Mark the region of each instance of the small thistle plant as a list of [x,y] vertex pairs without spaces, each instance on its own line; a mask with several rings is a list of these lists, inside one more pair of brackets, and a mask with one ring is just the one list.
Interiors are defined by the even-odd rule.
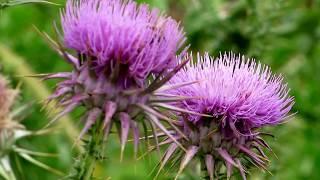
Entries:
[[24,126],[18,121],[21,116],[29,106],[27,105],[22,106],[14,110],[12,108],[18,94],[18,90],[9,88],[8,85],[8,81],[4,77],[0,75],[0,176],[6,180],[16,180],[17,178],[14,170],[11,166],[13,162],[18,163],[18,160],[11,160],[10,154],[14,153],[29,162],[40,167],[58,175],[62,175],[63,173],[48,166],[33,158],[32,155],[46,157],[55,156],[52,154],[33,151],[19,147],[17,141],[25,137],[30,136],[38,135],[42,134],[46,132],[46,130],[34,132],[26,130]]
[[261,128],[267,126],[274,126],[282,123],[288,118],[288,114],[294,103],[293,98],[288,95],[289,91],[286,84],[284,86],[282,76],[272,75],[270,68],[259,63],[252,59],[246,59],[231,53],[227,53],[214,60],[208,54],[203,57],[198,55],[197,63],[190,63],[181,71],[169,81],[170,85],[178,84],[190,81],[200,80],[199,83],[170,90],[168,93],[175,95],[183,96],[198,97],[197,99],[191,99],[180,101],[174,105],[195,112],[211,115],[212,117],[206,117],[190,114],[181,113],[176,115],[178,115],[180,127],[184,134],[187,135],[188,139],[179,138],[179,142],[187,149],[187,153],[182,153],[175,143],[171,143],[162,159],[161,168],[170,161],[177,159],[181,161],[180,168],[178,174],[179,175],[189,162],[195,158],[199,159],[205,172],[205,178],[212,179],[220,178],[221,171],[225,166],[228,180],[231,176],[234,168],[238,169],[243,179],[246,179],[246,170],[244,164],[252,164],[267,171],[268,158],[262,149],[272,150],[263,137],[271,135],[262,131]]
[[15,139],[14,137],[14,133],[16,129],[23,129],[24,127],[16,121],[12,120],[11,109],[15,99],[18,93],[18,91],[13,89],[8,88],[7,81],[4,77],[0,76],[0,140],[1,138],[0,145],[0,156],[2,157],[7,154],[7,153],[11,148],[14,143]]

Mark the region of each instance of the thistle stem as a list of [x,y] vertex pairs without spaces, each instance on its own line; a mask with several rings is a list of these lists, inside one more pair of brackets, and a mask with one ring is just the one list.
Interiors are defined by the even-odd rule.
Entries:
[[87,157],[86,164],[87,169],[86,167],[85,169],[84,176],[83,180],[91,180],[96,166],[96,161],[98,160],[94,157],[91,156]]
[[92,129],[91,134],[92,138],[91,136],[92,141],[90,142],[93,144],[89,144],[89,148],[87,152],[89,152],[88,154],[87,165],[85,169],[86,173],[85,172],[84,180],[91,180],[97,163],[97,160],[101,160],[103,156],[101,150],[102,152],[103,146],[104,129],[102,123],[96,123],[96,126]]
[[75,164],[73,169],[75,170],[75,174],[70,176],[72,177],[76,177],[76,179],[86,180],[90,180],[93,179],[93,175],[98,161],[104,160],[103,155],[103,151],[102,153],[103,147],[104,131],[102,125],[102,123],[97,123],[91,128],[90,133],[87,134],[90,136],[88,141],[86,141],[85,147],[85,151],[81,154],[79,159]]

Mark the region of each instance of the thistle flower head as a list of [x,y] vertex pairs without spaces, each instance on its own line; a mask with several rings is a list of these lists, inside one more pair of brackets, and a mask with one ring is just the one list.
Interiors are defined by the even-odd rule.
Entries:
[[142,122],[145,127],[157,127],[166,133],[172,140],[176,141],[158,119],[169,119],[160,113],[158,108],[166,104],[162,101],[168,97],[157,94],[159,88],[163,85],[177,72],[181,69],[186,62],[179,64],[176,55],[184,41],[183,33],[177,22],[168,17],[162,16],[156,9],[150,10],[147,5],[137,5],[135,1],[113,0],[83,0],[77,1],[69,0],[65,9],[62,13],[62,21],[64,45],[78,53],[77,57],[66,51],[59,42],[55,42],[45,34],[51,44],[74,68],[72,72],[63,72],[44,75],[44,79],[53,79],[58,78],[63,80],[56,87],[55,91],[48,100],[57,100],[57,105],[63,109],[48,125],[66,114],[81,106],[85,107],[84,115],[85,125],[79,137],[83,136],[94,125],[100,124],[106,137],[114,124],[117,128],[121,138],[122,152],[130,130],[133,132],[135,148],[136,153],[139,140],[139,130],[137,122]]
[[[266,169],[267,158],[262,151],[262,147],[270,148],[262,138],[263,133],[259,132],[260,128],[269,125],[276,125],[283,122],[293,105],[293,98],[288,95],[289,91],[287,85],[283,85],[283,77],[276,75],[272,75],[270,68],[257,62],[253,59],[249,59],[230,53],[226,53],[215,60],[208,55],[202,57],[198,55],[198,63],[190,63],[181,71],[176,74],[169,82],[171,86],[177,84],[199,80],[201,82],[170,90],[169,93],[175,95],[194,97],[193,99],[187,99],[180,102],[176,103],[179,107],[193,112],[207,114],[212,116],[210,118],[192,114],[180,114],[180,125],[186,135],[188,135],[189,140],[182,139],[181,143],[189,148],[183,160],[180,170],[181,171],[192,157],[197,156],[201,159],[206,168],[211,179],[220,171],[220,168],[224,163],[227,168],[228,178],[231,174],[232,167],[237,167],[240,171],[241,175],[245,178],[245,171],[242,163],[247,156],[254,165]],[[171,145],[167,152],[172,152],[177,146]]]
[[118,68],[118,81],[122,86],[129,87],[133,84],[143,86],[146,78],[152,73],[157,74],[169,68],[174,68],[177,64],[175,57],[176,53],[185,41],[184,34],[177,22],[169,17],[164,16],[156,9],[150,9],[146,4],[140,5],[131,0],[79,0],[81,1],[68,0],[65,11],[61,13],[64,36],[64,40],[66,47],[76,50],[80,54],[84,56],[85,61],[91,61],[91,67],[98,74],[104,73],[109,77]]

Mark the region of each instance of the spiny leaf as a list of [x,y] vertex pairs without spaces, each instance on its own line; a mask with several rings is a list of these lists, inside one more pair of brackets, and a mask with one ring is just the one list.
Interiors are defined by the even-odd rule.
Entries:
[[18,153],[25,153],[31,155],[39,156],[44,157],[55,157],[59,156],[57,154],[47,153],[40,152],[34,151],[29,150],[21,148],[14,146],[13,149],[15,151]]
[[41,0],[10,0],[12,1],[2,2],[0,4],[0,10],[3,9],[13,6],[23,5],[24,4],[37,3],[41,3],[53,5],[60,5],[49,1]]
[[46,170],[58,175],[63,176],[64,174],[64,173],[49,166],[35,159],[29,155],[25,153],[19,153],[20,156],[24,159],[35,165],[36,165]]

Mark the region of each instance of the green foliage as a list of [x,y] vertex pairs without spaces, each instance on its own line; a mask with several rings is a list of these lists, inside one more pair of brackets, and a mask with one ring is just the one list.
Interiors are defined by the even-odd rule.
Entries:
[[50,4],[54,5],[53,4],[57,5],[57,4],[49,2],[50,1],[40,0],[10,0],[6,1],[1,1],[0,4],[0,10],[10,7],[15,6],[26,4],[39,3]]
[[[203,53],[207,51],[212,55],[218,56],[220,52],[232,50],[257,59],[271,66],[273,71],[283,74],[297,101],[293,111],[298,113],[290,122],[279,127],[267,129],[276,135],[275,139],[268,139],[279,159],[270,154],[272,161],[270,170],[273,175],[262,173],[253,169],[250,179],[320,179],[320,143],[318,139],[320,135],[320,88],[320,62],[318,58],[320,54],[320,0],[272,0],[268,1],[244,0],[138,0],[160,8],[166,13],[181,21],[185,28],[192,51]],[[59,11],[61,7],[44,4],[30,4],[25,6],[10,7],[0,11],[0,44],[10,48],[17,54],[23,57],[26,63],[38,73],[44,73],[62,71],[70,68],[45,42],[34,29],[33,25],[53,36],[53,21],[59,21]],[[147,179],[158,160],[157,155],[138,161],[134,161],[130,145],[126,151],[126,155],[123,163],[119,163],[120,155],[120,146],[117,140],[108,142],[107,149],[107,164],[100,164],[96,172],[96,176],[109,177],[116,180],[135,179]],[[42,137],[32,138],[19,142],[25,147],[36,151],[58,153],[59,158],[42,158],[38,160],[67,173],[73,161],[70,156],[76,153],[62,129],[55,134]],[[19,159],[23,171],[28,173],[22,175],[18,171],[19,179],[57,179],[57,176],[39,168],[31,166],[24,159]],[[40,129],[50,120],[42,110],[39,104],[30,109],[32,115],[28,116],[24,123],[29,129]],[[21,80],[16,69],[6,64],[1,64],[2,70],[18,84]],[[22,101],[27,102],[33,101],[36,93],[38,93],[25,88],[22,95]],[[196,171],[191,168],[190,172],[185,172],[181,179],[198,179]],[[172,179],[171,174],[165,174],[159,179]],[[55,82],[50,82],[45,86],[52,88]],[[63,0],[53,1],[58,4],[65,4]],[[73,119],[79,119],[78,114],[74,112]],[[76,120],[73,127],[78,128],[79,124]],[[118,138],[115,136],[109,139]],[[4,62],[0,58],[0,63]]]

